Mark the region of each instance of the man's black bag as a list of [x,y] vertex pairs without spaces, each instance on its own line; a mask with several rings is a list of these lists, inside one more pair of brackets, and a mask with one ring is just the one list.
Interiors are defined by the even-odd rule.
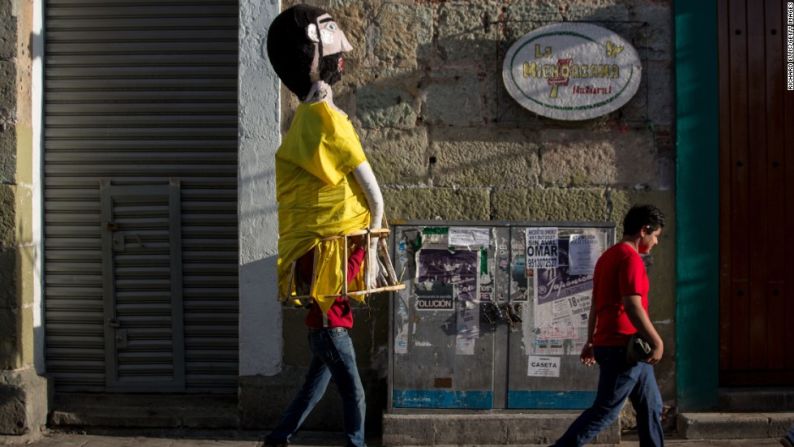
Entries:
[[626,359],[628,364],[633,365],[648,358],[652,350],[651,345],[638,334],[634,334],[629,339],[627,346]]

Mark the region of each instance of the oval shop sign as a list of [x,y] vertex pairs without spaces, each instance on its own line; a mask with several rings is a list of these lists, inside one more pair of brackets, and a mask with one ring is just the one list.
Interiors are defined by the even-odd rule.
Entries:
[[540,115],[561,120],[583,120],[597,117],[614,111],[626,104],[637,91],[641,78],[641,64],[635,49],[625,40],[612,31],[595,25],[583,23],[559,23],[538,28],[519,39],[509,49],[503,62],[503,78],[505,86],[510,95],[524,107]]

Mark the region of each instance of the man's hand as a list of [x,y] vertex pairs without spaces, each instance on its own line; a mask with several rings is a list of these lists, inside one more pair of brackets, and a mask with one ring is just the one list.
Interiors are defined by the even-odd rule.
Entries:
[[631,322],[641,335],[652,347],[651,355],[645,361],[652,365],[656,364],[661,360],[664,349],[662,340],[649,318],[642,305],[641,295],[630,295],[623,297],[623,302],[626,314]]
[[663,356],[664,348],[663,343],[660,339],[658,344],[653,346],[651,352],[650,356],[645,361],[650,364],[654,365],[660,362]]
[[586,343],[583,347],[582,351],[580,355],[580,362],[587,366],[592,366],[596,363],[594,355],[592,343]]

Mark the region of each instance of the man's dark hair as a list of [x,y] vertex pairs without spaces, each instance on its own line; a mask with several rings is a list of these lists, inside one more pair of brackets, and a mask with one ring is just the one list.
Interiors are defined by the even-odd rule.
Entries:
[[315,23],[318,17],[326,13],[324,10],[307,5],[300,4],[289,8],[278,15],[270,25],[267,38],[267,53],[274,70],[284,84],[303,101],[311,88],[310,69],[314,56],[314,49],[315,43],[310,40],[306,34],[306,28],[310,23]]
[[653,232],[660,228],[664,227],[665,216],[659,208],[653,205],[634,205],[627,213],[623,222],[623,233],[626,235],[635,235],[639,233],[641,229],[646,228],[646,232]]

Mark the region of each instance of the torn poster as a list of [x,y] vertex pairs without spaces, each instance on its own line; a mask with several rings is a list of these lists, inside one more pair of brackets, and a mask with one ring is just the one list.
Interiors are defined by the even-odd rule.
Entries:
[[408,350],[408,339],[409,323],[408,306],[405,304],[408,296],[407,289],[402,290],[398,291],[397,295],[398,299],[395,302],[395,320],[394,318],[395,329],[394,350],[395,354],[407,354]]
[[455,288],[457,300],[457,307],[456,318],[457,322],[456,347],[456,355],[474,355],[476,341],[479,337],[479,311],[480,307],[477,292],[477,283],[461,283]]

